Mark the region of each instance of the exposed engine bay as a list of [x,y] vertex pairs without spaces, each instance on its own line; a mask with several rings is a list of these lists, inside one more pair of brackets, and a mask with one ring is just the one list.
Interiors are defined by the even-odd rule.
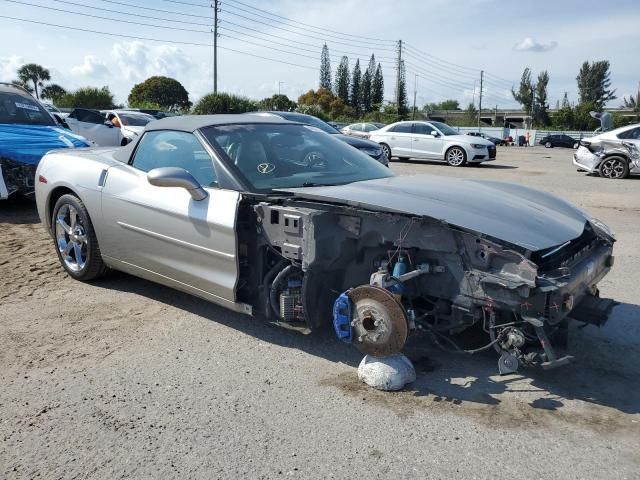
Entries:
[[[570,363],[572,356],[558,356],[550,340],[564,330],[570,318],[597,325],[603,325],[616,302],[599,298],[597,284],[613,265],[612,247],[615,239],[596,223],[585,222],[582,235],[563,244],[535,251],[431,218],[284,197],[267,199],[244,199],[240,209],[238,240],[241,260],[238,300],[250,304],[279,324],[308,331],[333,323],[337,336],[367,354],[382,356],[400,352],[413,331],[421,329],[429,333],[437,346],[450,351],[470,354],[493,348],[499,355],[500,373],[514,372],[521,366],[540,365],[547,369]],[[455,335],[471,327],[481,328],[486,336],[486,345],[466,351],[455,340]]]

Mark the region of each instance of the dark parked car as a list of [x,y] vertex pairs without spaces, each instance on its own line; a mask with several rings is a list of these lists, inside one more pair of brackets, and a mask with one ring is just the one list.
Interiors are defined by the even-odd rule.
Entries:
[[70,149],[90,146],[87,140],[60,126],[49,111],[45,108],[26,90],[11,84],[0,82],[0,201],[15,193],[27,195],[33,194],[36,168],[41,159],[48,151],[58,149]]
[[467,135],[473,136],[480,137],[492,142],[495,145],[499,145],[505,142],[503,141],[505,140],[495,137],[493,137],[481,132],[468,132]]
[[565,134],[552,134],[544,136],[539,143],[547,148],[558,147],[574,148],[578,148],[579,144],[579,140]]
[[267,116],[275,116],[287,120],[297,122],[316,127],[323,131],[332,135],[346,143],[356,148],[386,166],[388,166],[389,160],[378,143],[365,139],[347,135],[344,134],[332,126],[316,117],[310,115],[294,112],[268,111],[270,112],[254,112],[251,114]]

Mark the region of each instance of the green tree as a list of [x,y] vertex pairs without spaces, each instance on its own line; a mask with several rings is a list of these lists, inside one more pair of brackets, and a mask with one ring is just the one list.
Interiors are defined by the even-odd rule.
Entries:
[[345,104],[349,105],[350,83],[350,79],[349,64],[348,57],[343,56],[337,69],[335,77],[335,82],[334,87],[336,96],[340,98]]
[[635,96],[631,95],[627,98],[628,97],[623,97],[623,104],[620,106],[623,108],[629,108],[636,112],[640,112],[640,87]]
[[57,104],[62,97],[67,93],[64,88],[57,84],[51,84],[46,86],[42,89],[41,96],[46,99],[51,100],[52,104]]
[[115,108],[114,97],[107,86],[101,88],[89,87],[80,88],[74,92],[64,94],[59,100],[57,104],[58,107],[69,108],[109,109]]
[[368,69],[364,73],[362,77],[361,96],[361,105],[363,112],[367,113],[372,111],[372,103],[371,99],[372,85],[372,78]]
[[257,110],[256,102],[248,98],[231,94],[218,92],[220,93],[210,93],[201,98],[195,105],[192,112],[199,115],[210,114],[243,113]]
[[550,121],[548,111],[549,110],[547,89],[549,80],[549,73],[545,70],[538,75],[537,82],[535,86],[535,104],[534,108],[535,114],[535,121],[536,125],[548,126]]
[[273,96],[259,101],[257,104],[258,109],[261,110],[292,111],[296,109],[297,103],[289,99],[286,95],[282,94],[274,94]]
[[384,98],[384,78],[382,73],[382,69],[380,63],[378,63],[373,77],[372,84],[372,90],[371,99],[372,105],[382,105]]
[[37,64],[31,63],[30,64],[26,64],[19,68],[17,74],[20,81],[24,84],[32,83],[33,87],[33,91],[39,100],[39,92],[38,88],[43,86],[44,82],[50,80],[50,74],[49,70]]
[[573,123],[571,128],[583,131],[590,131],[594,130],[600,126],[600,122],[598,119],[594,119],[590,114],[591,111],[599,111],[598,104],[595,102],[582,102],[573,109]]
[[431,112],[435,110],[460,110],[460,106],[458,100],[452,99],[447,99],[437,103],[430,103],[424,106],[423,109],[424,111]]
[[601,61],[595,61],[591,63],[587,61],[583,63],[576,78],[578,86],[580,104],[590,104],[594,107],[596,111],[601,111],[605,104],[609,101],[617,98],[615,94],[615,89],[611,90],[610,70],[609,72],[610,64],[606,59]]
[[188,93],[181,83],[172,78],[164,76],[153,76],[138,84],[134,85],[128,97],[128,103],[130,107],[140,108],[140,104],[150,102],[161,106],[162,109],[172,109],[175,107],[182,109],[190,109],[191,103],[189,100]]
[[16,79],[11,81],[12,84],[16,86],[20,87],[26,90],[30,93],[34,93],[33,87],[28,83],[23,82],[20,79]]
[[531,76],[531,71],[527,66],[522,74],[518,91],[514,91],[513,87],[511,91],[514,98],[522,107],[525,111],[532,115],[533,111],[534,93],[534,85]]
[[362,78],[360,66],[359,59],[357,59],[353,71],[351,83],[350,105],[354,110],[357,116],[359,115],[361,110],[361,103],[362,85]]
[[316,107],[322,111],[324,117],[334,119],[345,116],[349,116],[353,114],[352,108],[345,104],[342,99],[333,94],[333,92],[319,87],[318,91],[310,90],[298,98],[298,104],[297,111],[301,111],[306,109],[309,107]]
[[408,101],[406,83],[406,73],[404,61],[402,60],[400,63],[400,74],[398,79],[396,103],[398,107],[398,113],[400,117],[405,116],[408,112]]
[[331,69],[330,56],[328,47],[326,43],[323,46],[321,55],[320,76],[320,80],[319,84],[320,88],[323,88],[328,90],[332,90]]
[[466,121],[468,124],[475,125],[477,122],[478,111],[475,107],[474,103],[470,102],[467,107],[465,111]]

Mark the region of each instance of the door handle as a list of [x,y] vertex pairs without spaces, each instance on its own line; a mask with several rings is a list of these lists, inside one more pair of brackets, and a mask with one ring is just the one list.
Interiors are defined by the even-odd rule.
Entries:
[[395,140],[395,137],[393,136],[392,135],[391,140]]

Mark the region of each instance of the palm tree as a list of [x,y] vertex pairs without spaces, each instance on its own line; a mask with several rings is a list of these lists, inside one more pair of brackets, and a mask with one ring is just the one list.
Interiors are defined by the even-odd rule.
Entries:
[[50,80],[50,74],[49,70],[37,64],[25,64],[18,71],[18,79],[24,84],[32,83],[36,97],[39,98],[38,86],[42,87],[44,81]]
[[50,84],[43,88],[41,93],[42,97],[51,100],[54,104],[59,101],[60,98],[67,93],[64,88],[56,84]]

